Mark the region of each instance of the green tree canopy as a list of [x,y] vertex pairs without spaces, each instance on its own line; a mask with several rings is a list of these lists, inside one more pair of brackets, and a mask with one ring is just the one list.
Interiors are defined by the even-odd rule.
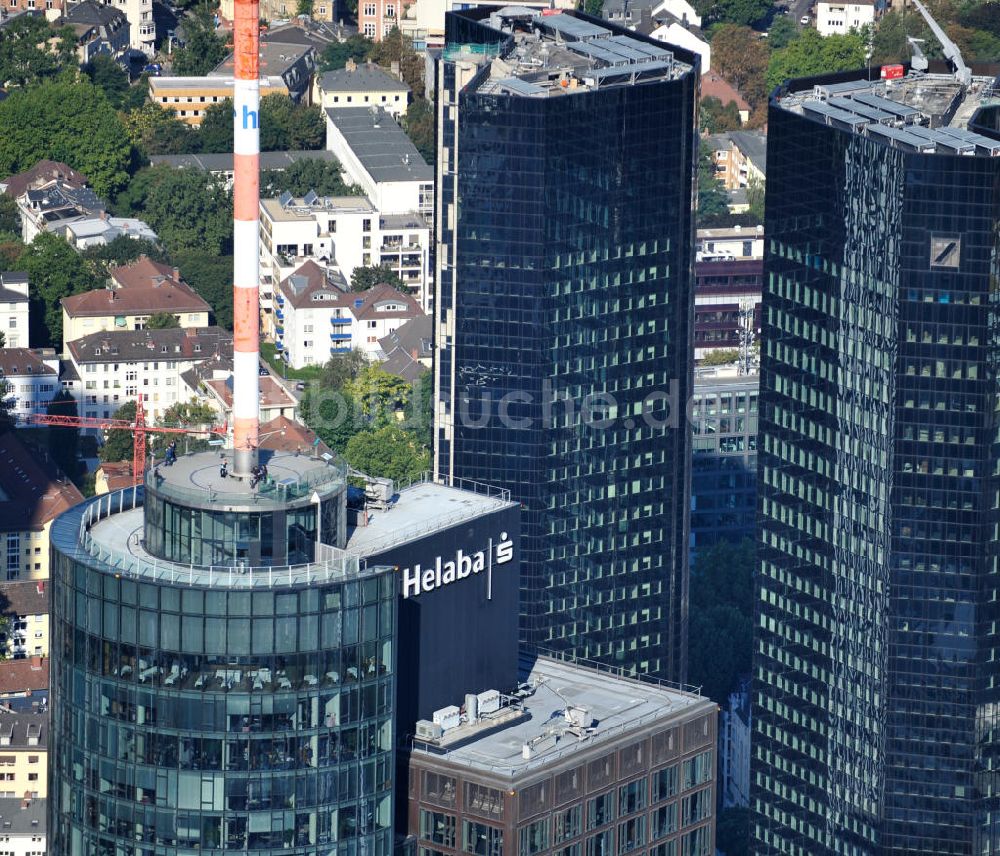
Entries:
[[739,108],[735,101],[729,101],[725,106],[719,98],[712,96],[707,96],[701,100],[699,118],[702,130],[712,134],[739,129],[742,125]]
[[195,169],[178,170],[166,165],[158,165],[140,170],[117,200],[117,206],[121,212],[144,219],[156,232],[172,253],[187,252],[205,252],[219,254],[227,251],[232,241],[232,197],[221,182],[206,171]]
[[[98,451],[98,458],[104,462],[132,461],[134,453],[134,432],[123,429],[113,429],[105,432],[105,441]],[[130,422],[134,422],[136,415],[136,403],[131,401],[123,404],[113,413],[113,418]]]
[[151,315],[146,323],[146,327],[150,329],[163,329],[180,328],[180,323],[176,315],[169,312],[156,312]]
[[787,80],[825,73],[864,68],[866,43],[864,34],[854,31],[841,35],[822,36],[813,28],[804,28],[799,36],[782,49],[772,53],[768,66],[767,77],[768,88],[772,89]]
[[24,250],[18,260],[17,269],[27,272],[31,286],[29,294],[30,322],[30,339],[37,345],[46,345],[62,349],[62,310],[60,302],[62,298],[94,288],[100,285],[84,260],[64,239],[48,232],[40,232]]
[[128,77],[120,65],[107,54],[99,53],[90,62],[83,66],[82,70],[96,87],[103,91],[110,104],[117,109],[121,109],[130,88]]
[[93,265],[95,272],[99,277],[112,267],[125,265],[135,261],[144,255],[159,263],[167,263],[168,259],[166,253],[157,245],[149,240],[132,238],[126,235],[120,235],[107,244],[97,245],[87,248],[81,252],[81,256]]
[[739,356],[739,351],[736,349],[716,349],[711,351],[699,360],[699,365],[704,366],[713,366],[728,365],[737,361]]
[[233,110],[233,100],[228,98],[222,101],[211,105],[204,111],[202,122],[196,131],[198,142],[199,150],[208,153],[223,153],[232,152],[234,143]]
[[697,221],[700,226],[712,218],[724,217],[728,212],[729,198],[721,181],[716,177],[714,164],[712,158],[712,149],[706,141],[702,140],[700,144],[698,167],[698,182]]
[[[23,15],[13,18],[0,32],[0,84],[23,86],[56,76],[73,55],[72,31],[70,31],[70,43],[66,44],[66,33],[59,32],[44,18],[31,15]],[[49,50],[48,41],[57,37],[61,39],[56,51]]]
[[388,478],[397,483],[406,482],[417,478],[430,467],[430,454],[415,435],[396,425],[387,425],[377,429],[361,431],[349,440],[345,449],[344,456],[350,466],[370,476]]
[[355,380],[364,368],[368,365],[368,361],[360,349],[355,348],[349,352],[331,357],[324,366],[320,383],[323,388],[342,389]]
[[311,189],[322,196],[344,196],[363,194],[363,190],[357,185],[349,185],[344,182],[341,175],[342,167],[338,161],[325,161],[314,158],[306,158],[295,162],[282,170],[266,170],[262,172],[260,182],[260,192],[262,197],[276,197],[286,190],[296,196],[303,196]]
[[789,15],[776,15],[773,20],[772,24],[768,31],[768,44],[771,51],[778,50],[787,46],[798,34],[798,28]]
[[310,384],[302,398],[300,409],[304,421],[328,447],[342,454],[348,443],[359,431],[368,429],[371,423],[362,413],[355,399],[341,388],[327,387],[323,382]]
[[180,76],[201,76],[207,74],[224,60],[228,53],[225,40],[215,28],[213,5],[204,1],[183,18],[183,28],[185,40],[184,46],[175,50],[173,54],[172,69],[174,74]]
[[752,107],[765,105],[768,93],[766,79],[769,57],[769,49],[766,41],[760,39],[759,34],[748,27],[731,24],[724,24],[713,29],[711,41],[713,68],[739,91]]
[[770,10],[771,6],[770,0],[695,0],[694,5],[699,14],[708,19],[704,24],[715,22],[749,26],[764,19]]
[[21,235],[21,224],[20,217],[16,201],[13,197],[6,194],[0,194],[0,234]]
[[413,384],[406,411],[405,427],[415,435],[429,449],[432,443],[433,425],[434,376],[432,371],[428,369],[420,375]]
[[325,47],[319,58],[318,73],[344,68],[349,59],[359,63],[363,62],[369,55],[374,46],[373,42],[363,36],[357,35],[349,38],[342,42],[335,42]]
[[100,196],[111,197],[127,183],[132,154],[132,148],[121,121],[101,91],[84,78],[76,81],[62,78],[27,89],[17,89],[0,103],[0,174],[8,175],[29,169],[42,159],[51,159],[64,162],[88,176],[92,187]]
[[343,388],[359,405],[362,414],[379,424],[392,420],[396,412],[405,410],[411,391],[410,385],[403,379],[387,372],[376,363],[369,363],[362,368],[354,379],[346,382]]
[[353,292],[362,292],[381,284],[388,284],[401,291],[405,291],[405,286],[398,274],[387,265],[365,266],[355,268],[351,277],[351,287]]
[[424,92],[424,58],[413,49],[412,40],[402,34],[398,28],[393,28],[382,40],[372,46],[369,58],[381,66],[389,69],[394,62],[398,62],[402,80],[407,84],[415,98]]
[[435,118],[433,105],[426,99],[422,97],[417,97],[408,105],[403,124],[403,128],[425,161],[430,164],[434,164],[436,157],[435,134]]
[[144,163],[152,155],[198,153],[201,149],[201,138],[198,131],[180,120],[172,111],[166,110],[155,104],[147,102],[123,115],[123,120],[129,139],[142,153]]
[[179,268],[183,279],[211,306],[216,325],[232,330],[233,318],[233,296],[232,291],[233,255],[221,256],[207,250],[188,250],[173,253],[172,258]]
[[[277,92],[262,97],[260,107],[260,151],[301,151],[322,149],[325,144],[325,125],[320,108],[296,103],[288,96]],[[224,153],[233,151],[233,106],[231,98],[210,106],[205,112],[202,123],[197,132],[201,151],[212,153]]]

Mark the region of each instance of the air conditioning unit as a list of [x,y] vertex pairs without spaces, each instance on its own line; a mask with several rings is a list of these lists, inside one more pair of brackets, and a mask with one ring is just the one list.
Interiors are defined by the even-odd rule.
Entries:
[[432,716],[433,722],[441,726],[444,731],[453,728],[458,727],[460,723],[460,710],[458,706],[451,705],[435,711]]
[[500,709],[500,694],[498,690],[494,689],[490,689],[478,694],[478,711],[480,715],[495,712]]
[[591,721],[591,717],[589,709],[585,707],[575,706],[570,705],[565,708],[564,715],[566,720],[571,726],[579,728],[586,728],[590,726]]
[[415,731],[415,735],[417,739],[434,740],[438,739],[442,736],[443,730],[439,724],[426,720],[420,720],[416,722]]

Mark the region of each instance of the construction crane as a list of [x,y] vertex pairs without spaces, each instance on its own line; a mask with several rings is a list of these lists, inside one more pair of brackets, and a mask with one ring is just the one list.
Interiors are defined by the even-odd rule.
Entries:
[[95,428],[103,430],[124,430],[133,432],[134,437],[133,468],[134,484],[140,484],[144,476],[147,441],[147,434],[153,433],[174,434],[207,433],[226,436],[228,432],[227,426],[215,426],[205,429],[174,427],[164,427],[146,424],[142,396],[136,397],[136,416],[134,422],[122,419],[41,414],[30,414],[24,417],[24,421],[30,424],[57,427]]
[[[965,63],[958,47],[947,35],[933,17],[921,0],[913,0],[913,3],[942,47],[945,57],[953,64],[955,77],[961,85],[968,86],[972,83],[972,73]],[[910,40],[911,47],[917,47],[914,43]],[[920,51],[919,58],[924,57]],[[926,59],[923,66],[926,68]]]

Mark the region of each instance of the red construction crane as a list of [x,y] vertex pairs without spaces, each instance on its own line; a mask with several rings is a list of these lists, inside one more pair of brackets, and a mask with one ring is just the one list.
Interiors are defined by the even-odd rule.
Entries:
[[206,429],[152,426],[146,424],[142,396],[136,398],[136,415],[134,423],[121,419],[40,414],[28,414],[24,420],[32,424],[60,427],[95,428],[103,430],[121,429],[134,432],[133,476],[135,485],[141,483],[144,475],[147,442],[146,435],[150,433],[177,433],[181,434],[200,433],[208,433],[225,436],[228,432],[227,426],[216,426]]

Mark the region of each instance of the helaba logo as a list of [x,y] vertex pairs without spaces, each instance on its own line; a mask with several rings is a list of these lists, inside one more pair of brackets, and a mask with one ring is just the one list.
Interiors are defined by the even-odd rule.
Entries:
[[513,558],[513,541],[508,539],[508,532],[501,532],[499,541],[494,543],[492,538],[485,550],[469,553],[459,549],[454,559],[446,561],[440,556],[436,557],[433,566],[424,568],[419,564],[403,570],[403,597],[409,598],[485,571],[491,574],[493,566],[509,563]]

